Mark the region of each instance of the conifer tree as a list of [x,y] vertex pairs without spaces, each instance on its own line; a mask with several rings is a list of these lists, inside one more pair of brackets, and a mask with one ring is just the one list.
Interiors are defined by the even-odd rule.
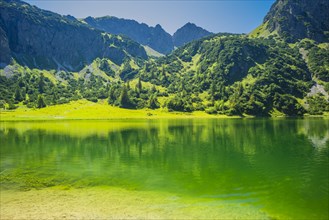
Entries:
[[160,105],[157,98],[157,94],[155,94],[151,96],[149,100],[149,104],[148,107],[152,109],[155,109],[160,107]]
[[119,97],[119,103],[120,107],[126,108],[131,107],[130,104],[131,104],[130,101],[128,94],[128,89],[124,84],[121,90],[121,93]]
[[15,91],[14,98],[16,101],[20,102],[24,100],[24,99],[21,92],[19,88],[17,87]]
[[44,97],[42,95],[38,95],[37,104],[37,108],[42,108],[46,107],[46,102],[45,104]]

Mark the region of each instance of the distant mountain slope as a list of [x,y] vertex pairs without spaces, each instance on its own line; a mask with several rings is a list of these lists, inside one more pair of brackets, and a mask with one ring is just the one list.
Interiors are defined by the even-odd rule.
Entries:
[[323,0],[277,0],[273,5],[266,16],[262,25],[252,33],[256,36],[278,35],[288,42],[295,42],[307,38],[320,42],[329,42],[329,0]]
[[159,52],[163,54],[168,54],[174,49],[172,40],[171,35],[166,32],[160,25],[156,25],[155,27],[151,27],[143,23],[139,23],[134,20],[122,19],[110,16],[95,18],[91,17],[88,17],[82,20],[91,26],[97,29],[105,31],[109,33],[116,34],[124,35],[142,44],[150,47]]
[[160,25],[156,25],[155,27],[151,27],[146,24],[142,23],[138,23],[137,21],[109,16],[95,18],[91,17],[84,18],[83,21],[92,27],[113,34],[117,34],[124,35],[138,42],[143,45],[148,46],[154,50],[160,53],[164,54],[168,54],[174,50],[174,46],[179,47],[194,40],[202,39],[200,38],[211,35],[212,33],[206,30],[191,23],[186,24],[175,32],[173,36],[166,32]]
[[98,30],[93,30],[80,22],[67,16],[63,16],[49,11],[42,10],[21,1],[11,0],[0,0],[0,35],[1,39],[0,50],[1,63],[8,63],[11,57],[15,58],[19,63],[26,65],[30,67],[52,69],[60,67],[69,70],[75,70],[82,69],[87,63],[91,63],[97,57],[110,59],[117,64],[123,63],[125,58],[132,57],[146,59],[147,57],[145,50],[137,43],[127,38],[102,33]]
[[187,43],[191,42],[191,41],[200,39],[203,37],[211,35],[212,33],[200,27],[199,27],[192,23],[187,23],[182,27],[177,30],[173,35],[173,41],[175,46],[178,47],[185,45]]

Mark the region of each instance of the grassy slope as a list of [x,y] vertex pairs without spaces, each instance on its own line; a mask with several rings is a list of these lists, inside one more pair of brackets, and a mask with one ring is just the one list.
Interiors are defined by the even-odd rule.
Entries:
[[161,57],[166,56],[162,54],[148,46],[145,45],[143,46],[148,56],[153,57]]
[[133,119],[133,118],[140,119],[165,118],[228,118],[228,116],[222,115],[210,115],[204,112],[198,112],[198,111],[191,113],[173,112],[169,112],[165,109],[158,109],[154,110],[148,109],[138,109],[140,110],[124,109],[108,105],[105,101],[101,101],[97,103],[90,102],[85,100],[78,100],[66,104],[51,106],[45,108],[39,109],[31,109],[21,106],[15,110],[8,111],[1,110],[0,115],[0,121],[8,121],[31,120],[41,120],[76,119],[126,119],[124,118]]

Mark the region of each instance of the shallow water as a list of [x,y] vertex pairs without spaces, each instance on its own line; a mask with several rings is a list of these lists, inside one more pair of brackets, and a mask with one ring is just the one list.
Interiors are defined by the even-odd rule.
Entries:
[[[22,192],[27,190],[49,188],[83,190],[99,187],[115,187],[140,192],[169,193],[175,201],[175,206],[179,206],[179,198],[189,198],[199,207],[210,208],[216,204],[241,207],[250,207],[264,214],[269,218],[280,219],[328,219],[329,145],[329,121],[322,119],[190,119],[186,120],[136,120],[106,121],[68,121],[46,122],[1,122],[0,129],[0,172],[2,192]],[[186,205],[186,201],[182,200],[181,205]],[[235,208],[232,212],[238,212]]]

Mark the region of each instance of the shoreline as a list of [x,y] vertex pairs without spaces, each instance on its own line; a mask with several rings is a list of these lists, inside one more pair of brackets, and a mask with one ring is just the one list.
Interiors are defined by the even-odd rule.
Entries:
[[60,105],[49,106],[39,109],[30,109],[25,106],[21,106],[14,110],[10,110],[0,111],[0,121],[49,121],[72,120],[111,120],[134,119],[173,119],[196,118],[241,118],[240,116],[210,115],[203,111],[185,112],[170,112],[165,109],[127,109],[111,106],[104,102],[93,103],[86,100],[79,100],[77,101],[73,101],[69,103]]
[[167,192],[126,190],[126,189],[111,187],[95,187],[76,189],[60,189],[53,187],[38,190],[22,191],[5,190],[1,191],[0,210],[0,219],[206,219],[270,219],[268,215],[257,207],[255,207],[241,203],[234,203],[221,200],[214,200],[203,198],[196,198],[178,195]]
[[[141,120],[164,119],[223,119],[266,118],[296,118],[283,115],[273,115],[269,117],[260,117],[247,115],[239,116],[229,116],[221,114],[209,114],[203,111],[185,112],[171,112],[166,109],[127,109],[111,106],[104,102],[93,103],[86,100],[78,100],[65,104],[50,106],[39,109],[32,109],[22,106],[14,110],[0,110],[0,122],[13,121],[66,121],[77,120],[75,121],[84,120],[105,120],[103,121],[140,119]],[[297,118],[329,118],[329,113],[325,113],[324,115],[306,115]]]

